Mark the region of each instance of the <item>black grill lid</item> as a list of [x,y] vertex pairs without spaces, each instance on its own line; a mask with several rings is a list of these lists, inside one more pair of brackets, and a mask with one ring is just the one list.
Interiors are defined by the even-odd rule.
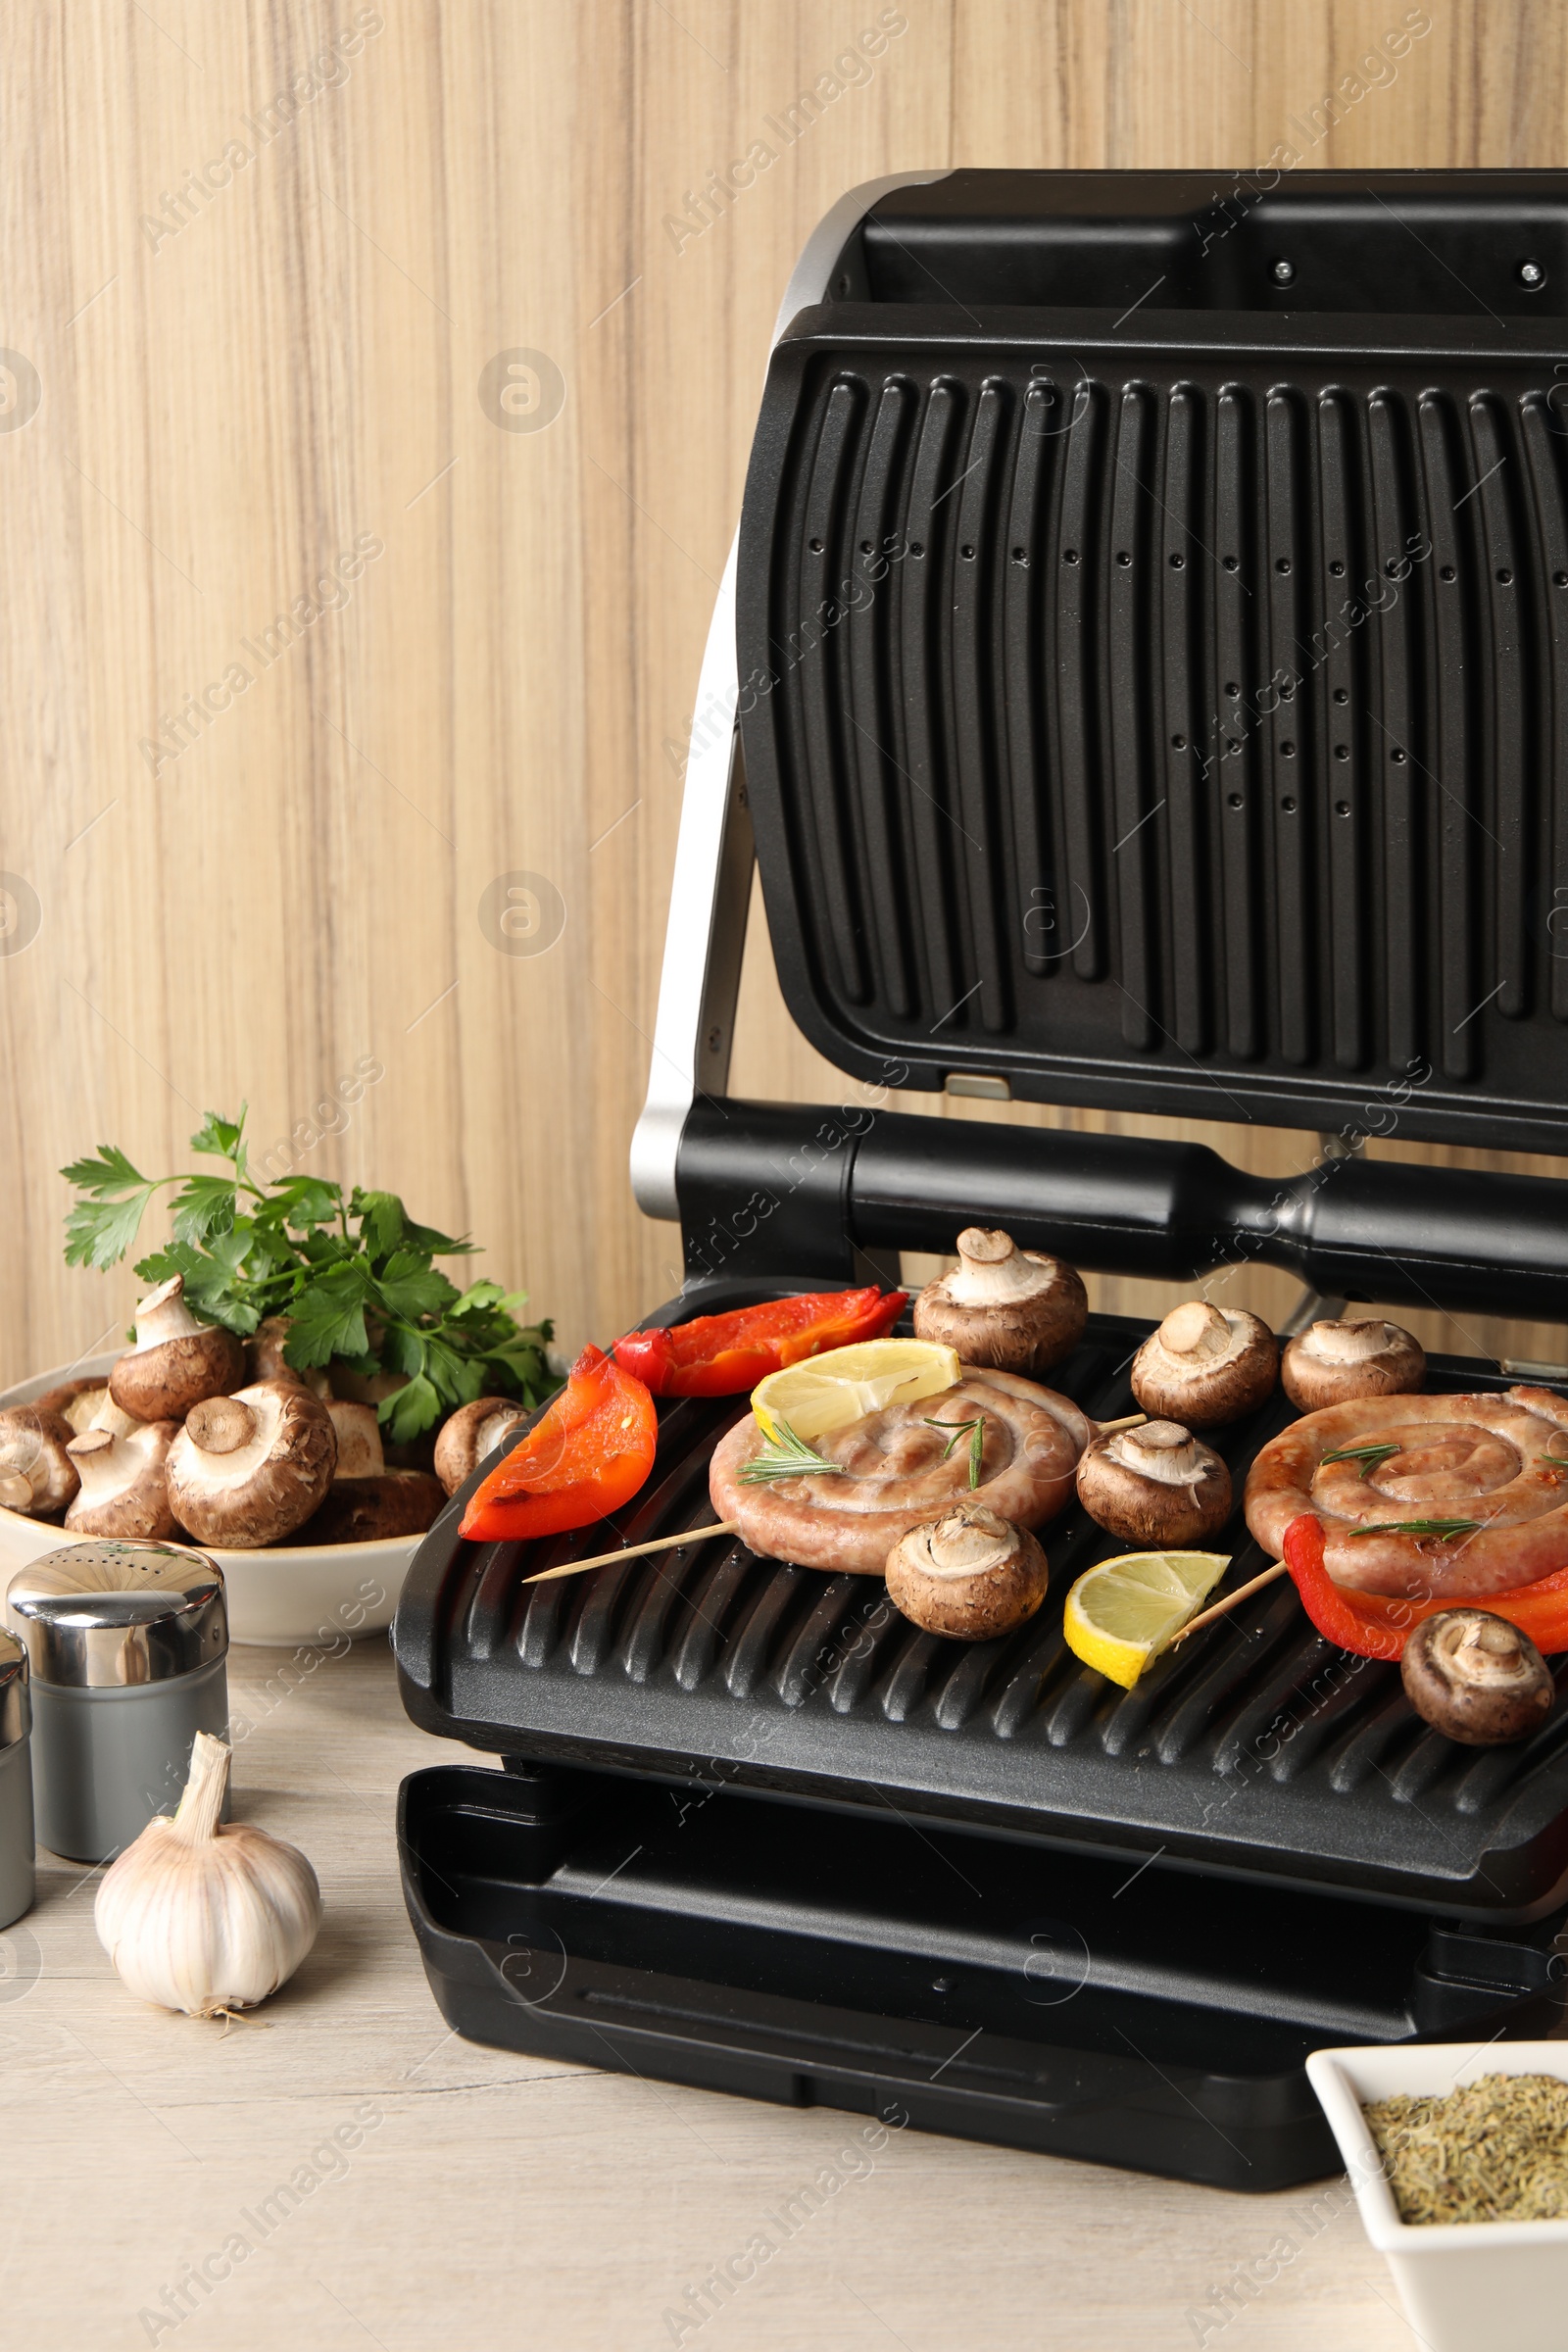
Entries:
[[[879,1581],[779,1566],[727,1539],[524,1590],[524,1575],[607,1548],[617,1537],[605,1526],[527,1546],[460,1544],[454,1507],[420,1547],[400,1603],[394,1640],[405,1702],[417,1723],[496,1752],[580,1761],[667,1779],[760,1790],[1055,1844],[1502,1920],[1542,1916],[1568,1892],[1568,1710],[1521,1748],[1465,1750],[1424,1726],[1404,1700],[1396,1667],[1353,1659],[1314,1634],[1289,1585],[1269,1590],[1165,1657],[1125,1693],[1074,1659],[1060,1633],[1063,1596],[1083,1569],[1122,1548],[1077,1510],[1046,1535],[1053,1588],[1041,1615],[1008,1641],[968,1646],[919,1633],[893,1609]],[[710,1522],[709,1454],[746,1399],[662,1405],[657,1469],[621,1534],[627,1543]],[[1148,1325],[1095,1315],[1082,1348],[1052,1379],[1099,1419],[1131,1409],[1126,1367]],[[1253,1421],[1216,1436],[1241,1492],[1251,1453],[1292,1416],[1280,1396]],[[1429,1386],[1446,1392],[1505,1387],[1506,1377],[1466,1359],[1434,1357]],[[1213,1548],[1233,1552],[1229,1586],[1266,1564],[1246,1536],[1239,1511]],[[680,1311],[721,1311],[757,1290],[718,1286]]]
[[773,950],[792,1014],[836,1065],[880,1083],[937,1089],[956,1070],[1036,1100],[1364,1131],[1391,1104],[1405,1136],[1544,1151],[1568,1150],[1568,174],[1294,174],[1216,233],[1215,189],[1188,175],[962,173],[883,199],[849,244],[831,300],[802,314],[774,352],[745,499],[736,588],[742,741]]

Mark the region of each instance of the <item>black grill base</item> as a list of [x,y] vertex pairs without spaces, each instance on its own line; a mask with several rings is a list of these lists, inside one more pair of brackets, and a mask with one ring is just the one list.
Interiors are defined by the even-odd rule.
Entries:
[[895,1812],[855,1820],[708,1781],[672,1786],[565,1765],[514,1763],[508,1772],[445,1766],[411,1775],[400,1792],[399,1831],[405,1896],[436,2001],[451,2027],[482,2043],[788,2104],[831,2106],[920,2129],[1241,2190],[1275,2190],[1337,2171],[1339,2159],[1302,2069],[1307,2052],[1331,2042],[1544,2036],[1561,2021],[1554,1920],[1507,1935],[1450,1928],[1406,1911],[1192,1878],[918,1826]]

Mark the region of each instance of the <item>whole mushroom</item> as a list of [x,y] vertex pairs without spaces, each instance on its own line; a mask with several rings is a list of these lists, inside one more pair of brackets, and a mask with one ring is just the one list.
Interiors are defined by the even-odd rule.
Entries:
[[176,1274],[151,1292],[135,1307],[135,1345],[114,1366],[108,1382],[112,1401],[140,1421],[182,1420],[194,1404],[236,1388],[243,1377],[243,1349],[237,1337],[218,1325],[201,1323],[184,1303],[182,1276]]
[[170,1451],[167,1469],[170,1499],[180,1523],[200,1544],[243,1549],[259,1548],[284,1540],[309,1519],[327,1494],[336,1460],[336,1440],[328,1410],[313,1393],[292,1379],[257,1383],[232,1395],[209,1397],[193,1405]]
[[1280,1380],[1290,1399],[1303,1413],[1364,1397],[1417,1392],[1424,1383],[1426,1359],[1419,1342],[1407,1330],[1382,1319],[1321,1320],[1286,1343],[1281,1361]]
[[513,1399],[488,1395],[460,1407],[447,1418],[434,1442],[434,1470],[449,1496],[457,1492],[484,1458],[496,1450],[527,1417],[527,1409]]
[[48,1517],[63,1511],[76,1496],[80,1477],[68,1452],[74,1433],[62,1415],[39,1404],[0,1410],[0,1506],[29,1517]]
[[1247,1310],[1216,1307],[1204,1300],[1190,1300],[1171,1311],[1139,1349],[1131,1367],[1130,1382],[1139,1405],[1153,1418],[1171,1420],[1191,1430],[1232,1423],[1259,1407],[1274,1391],[1278,1368],[1278,1345],[1267,1325]]
[[1420,1622],[1409,1635],[1401,1659],[1401,1681],[1412,1708],[1436,1729],[1454,1740],[1471,1745],[1504,1744],[1524,1739],[1541,1726],[1556,1695],[1550,1671],[1533,1641],[1511,1622],[1482,1608],[1460,1607],[1435,1613]]
[[1229,1516],[1232,1500],[1232,1478],[1222,1458],[1177,1422],[1153,1419],[1140,1427],[1106,1433],[1092,1440],[1077,1467],[1077,1491],[1085,1509],[1098,1524],[1126,1542],[1152,1547],[1183,1547],[1218,1531]]
[[924,1287],[912,1307],[916,1337],[954,1348],[964,1362],[1030,1376],[1046,1371],[1071,1352],[1083,1333],[1088,1311],[1086,1291],[1078,1272],[1063,1260],[1044,1253],[1018,1250],[1005,1231],[968,1228],[957,1236],[958,1267]]
[[297,1541],[303,1544],[382,1541],[425,1533],[447,1498],[439,1480],[425,1471],[386,1467],[376,1412],[370,1405],[334,1400],[326,1406],[337,1441],[336,1469],[324,1499],[299,1532]]
[[90,1428],[73,1440],[68,1450],[80,1480],[80,1491],[66,1513],[66,1529],[84,1538],[128,1538],[153,1542],[167,1541],[176,1530],[167,1480],[168,1457],[179,1426],[172,1418],[134,1424],[126,1435],[104,1428]]
[[885,1572],[889,1596],[904,1615],[926,1632],[961,1641],[982,1642],[1013,1632],[1037,1612],[1045,1598],[1049,1578],[1047,1556],[1035,1537],[983,1505],[961,1504],[909,1530],[888,1552]]

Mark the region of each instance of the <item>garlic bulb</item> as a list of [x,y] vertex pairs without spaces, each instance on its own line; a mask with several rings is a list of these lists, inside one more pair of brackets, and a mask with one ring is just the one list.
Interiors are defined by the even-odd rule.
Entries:
[[255,2006],[286,1982],[315,1943],[322,1906],[316,1873],[302,1852],[252,1825],[220,1823],[231,1758],[229,1746],[205,1733],[195,1734],[189,1778],[175,1815],[155,1817],[113,1865],[101,1885],[95,1904],[96,1934],[130,1991],[166,2008],[209,2018]]

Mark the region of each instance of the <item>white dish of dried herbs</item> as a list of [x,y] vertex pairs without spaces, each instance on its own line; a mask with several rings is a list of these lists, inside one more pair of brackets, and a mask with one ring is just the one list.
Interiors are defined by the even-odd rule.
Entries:
[[1435,2352],[1551,2352],[1568,2342],[1568,2041],[1465,2042],[1335,2048],[1313,2053],[1306,2069],[1346,2163],[1369,2241],[1387,2257],[1413,2331]]

